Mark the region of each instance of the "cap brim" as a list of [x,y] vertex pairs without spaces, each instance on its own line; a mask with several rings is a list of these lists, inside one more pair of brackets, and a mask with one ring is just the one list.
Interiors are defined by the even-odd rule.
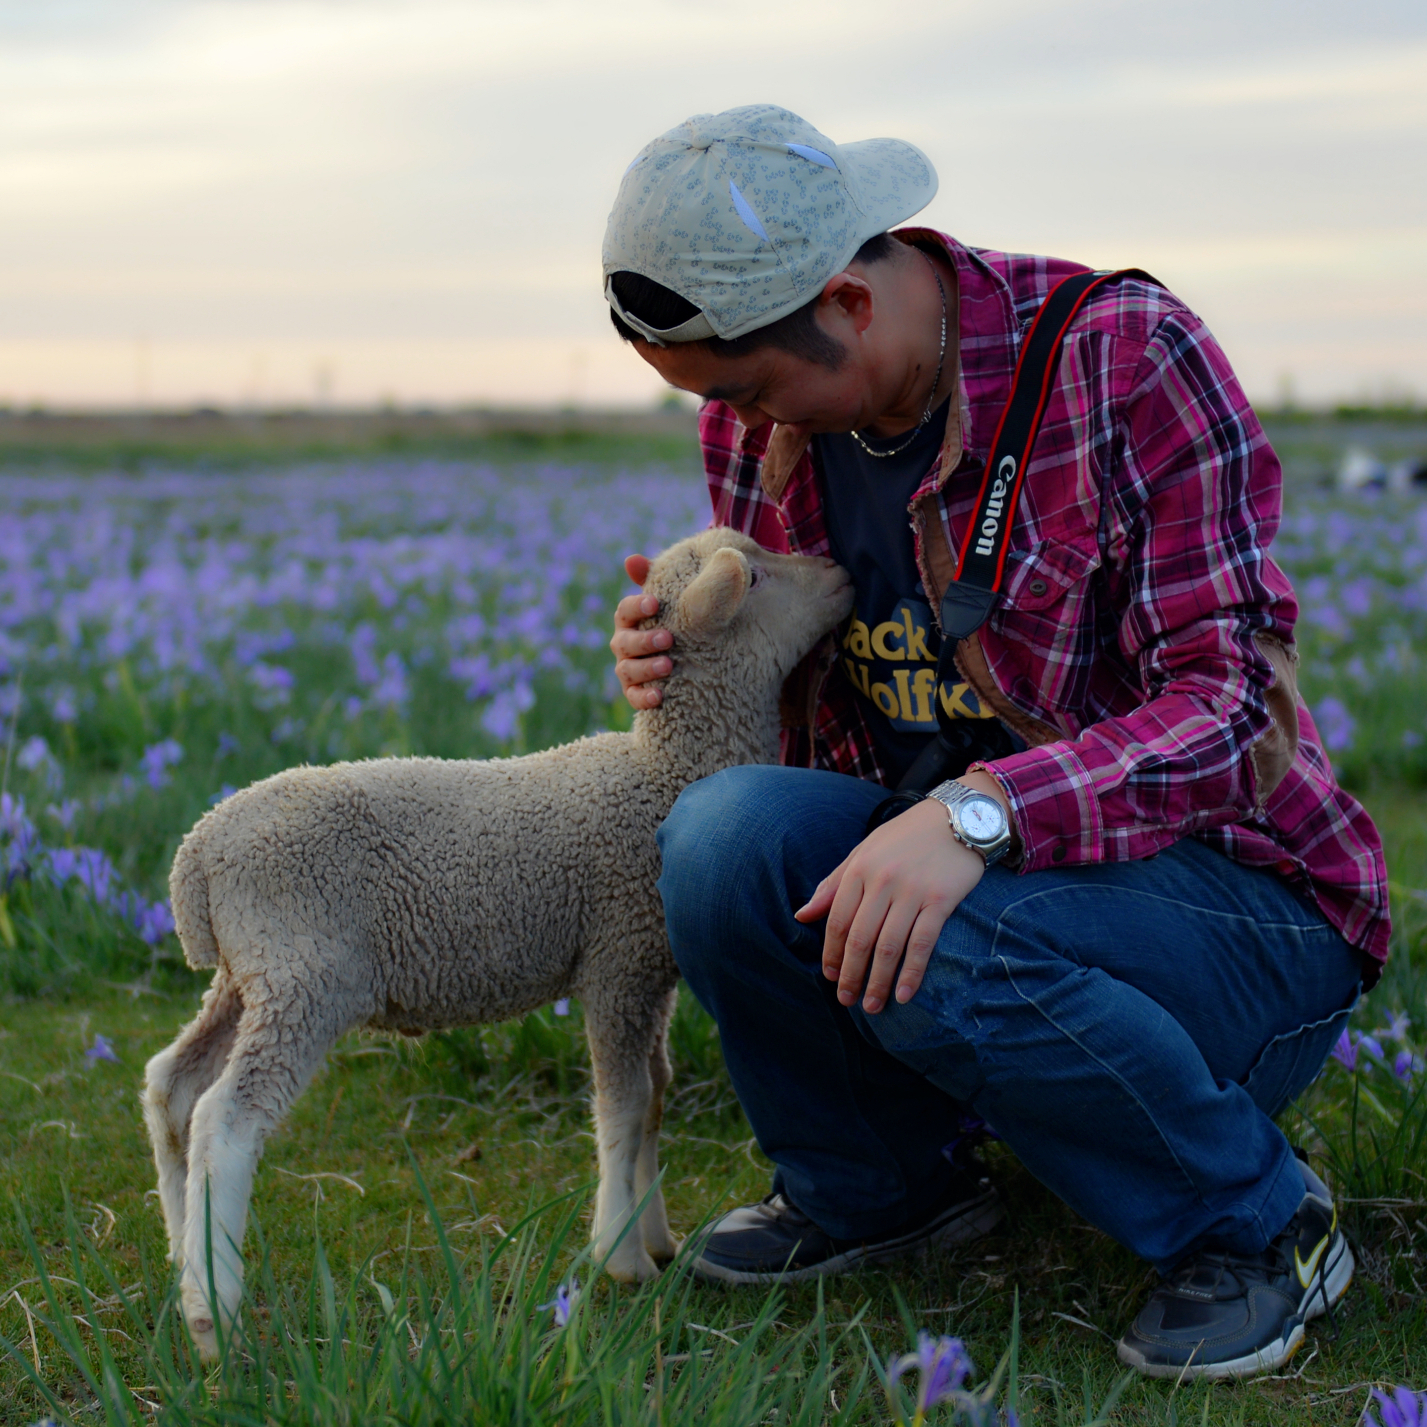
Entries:
[[863,217],[859,230],[859,243],[905,222],[928,205],[938,192],[938,179],[934,166],[924,153],[914,145],[899,139],[879,138],[838,145],[838,154],[845,173],[853,180],[854,195]]

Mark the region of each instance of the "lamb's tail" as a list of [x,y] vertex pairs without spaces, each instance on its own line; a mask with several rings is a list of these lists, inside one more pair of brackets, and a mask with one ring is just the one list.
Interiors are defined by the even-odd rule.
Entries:
[[186,835],[176,855],[170,875],[170,892],[173,915],[187,963],[193,969],[211,968],[219,965],[220,949],[212,928],[208,892],[208,882],[202,856],[202,838],[198,828]]

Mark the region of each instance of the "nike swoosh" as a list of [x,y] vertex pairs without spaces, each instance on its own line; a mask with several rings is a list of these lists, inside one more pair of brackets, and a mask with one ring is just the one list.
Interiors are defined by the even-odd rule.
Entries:
[[1325,1236],[1314,1249],[1306,1264],[1295,1246],[1295,1267],[1301,1287],[1308,1288],[1332,1236]]

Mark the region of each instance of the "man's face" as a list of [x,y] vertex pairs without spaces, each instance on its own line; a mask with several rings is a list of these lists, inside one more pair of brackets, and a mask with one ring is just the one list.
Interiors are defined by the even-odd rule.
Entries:
[[634,345],[640,356],[671,385],[705,398],[726,401],[746,428],[754,429],[771,421],[804,428],[810,432],[844,432],[865,424],[875,416],[865,378],[856,360],[848,359],[835,371],[777,348],[763,348],[740,358],[717,357],[699,343],[673,344],[662,348],[639,340]]

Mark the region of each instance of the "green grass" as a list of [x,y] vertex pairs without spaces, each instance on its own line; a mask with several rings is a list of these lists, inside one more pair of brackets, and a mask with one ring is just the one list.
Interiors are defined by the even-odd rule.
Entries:
[[[299,1322],[310,1377],[353,1372],[307,1326],[308,1298],[331,1277],[333,1302],[355,1304],[344,1335],[383,1361],[373,1404],[348,1420],[330,1403],[320,1421],[438,1421],[407,1397],[409,1363],[386,1338],[376,1281],[393,1288],[406,1274],[412,1322],[438,1327],[460,1287],[482,1370],[510,1386],[519,1370],[546,1384],[562,1372],[565,1348],[530,1305],[547,1301],[580,1252],[593,1157],[586,1112],[588,1078],[577,1007],[568,1019],[543,1011],[519,1023],[424,1038],[348,1036],[269,1145],[252,1202],[263,1245],[248,1248],[265,1332]],[[495,1389],[470,1397],[470,1421],[655,1421],[643,1384],[651,1380],[656,1300],[665,1356],[714,1348],[697,1392],[741,1384],[758,1404],[780,1405],[772,1388],[749,1386],[784,1355],[812,1373],[839,1370],[829,1389],[852,1414],[805,1420],[885,1422],[889,1410],[868,1364],[906,1350],[913,1326],[962,1337],[984,1370],[1003,1355],[1019,1296],[1022,1421],[1057,1422],[1054,1394],[1100,1402],[1120,1379],[1111,1344],[1152,1286],[1152,1271],[1066,1210],[996,1146],[991,1166],[1011,1208],[1010,1229],[976,1245],[887,1269],[779,1294],[696,1286],[680,1275],[636,1294],[596,1281],[588,1293],[587,1354],[609,1339],[624,1345],[599,1368],[625,1393],[614,1416],[589,1392],[560,1411],[546,1389],[531,1387],[526,1417],[499,1415]],[[13,1002],[0,1012],[0,1180],[16,1211],[0,1221],[0,1288],[18,1287],[0,1306],[0,1330],[26,1362],[32,1354],[25,1311],[46,1312],[36,1253],[67,1313],[78,1307],[74,1253],[80,1250],[120,1380],[136,1389],[162,1387],[115,1289],[130,1286],[141,1324],[167,1323],[171,1396],[189,1379],[166,1297],[165,1244],[136,1092],[142,1065],[195,1010],[201,982],[174,971],[160,994],[91,989],[66,999]],[[1421,1147],[1386,1180],[1344,1185],[1344,1208],[1361,1267],[1333,1341],[1321,1324],[1284,1379],[1211,1389],[1130,1382],[1115,1411],[1115,1422],[1200,1421],[1260,1423],[1353,1423],[1371,1383],[1427,1382],[1427,1308],[1422,1297],[1427,1208]],[[678,1077],[663,1138],[668,1197],[677,1233],[766,1191],[769,1172],[727,1087],[712,1027],[686,995],[673,1036]],[[1427,887],[1427,819],[1418,794],[1382,791],[1369,800],[1389,840],[1391,864],[1404,886]],[[94,1334],[79,1327],[68,1348],[35,1319],[42,1378],[79,1422],[104,1420],[73,1356],[98,1364]],[[1422,1008],[1416,971],[1427,958],[1427,918],[1407,910],[1397,940],[1398,963],[1363,1023],[1374,1024],[1392,1004]],[[1302,1108],[1340,1144],[1351,1076],[1332,1063]],[[21,1422],[47,1408],[14,1358],[0,1372],[0,1420]],[[215,1404],[258,1391],[258,1377],[234,1370],[215,1398],[176,1406],[171,1420],[225,1420]],[[698,1415],[668,1399],[665,1421],[799,1421],[798,1417]],[[110,1038],[122,1063],[86,1064],[82,1052],[97,1030]],[[287,1419],[269,1402],[272,1420],[319,1420],[294,1401]],[[742,1356],[719,1333],[744,1343],[756,1331],[759,1350]],[[516,1233],[529,1213],[570,1196]]]
[[661,411],[618,413],[455,411],[421,411],[121,413],[98,415],[0,414],[0,467],[133,472],[149,468],[227,470],[356,458],[425,457],[480,462],[542,461],[609,465],[677,464],[697,469],[698,451],[692,413],[678,407]]
[[[153,952],[72,883],[18,880],[0,904],[0,1328],[0,1424],[23,1424],[48,1414],[77,1423],[149,1421],[158,1402],[168,1423],[503,1423],[882,1423],[893,1419],[877,1370],[925,1331],[964,1338],[986,1384],[1013,1340],[1021,1421],[1081,1425],[1123,1382],[1111,1346],[1153,1286],[1153,1272],[1058,1203],[999,1145],[987,1157],[1012,1214],[1007,1228],[984,1242],[884,1269],[773,1294],[699,1286],[677,1269],[636,1293],[603,1282],[582,1259],[594,1160],[588,1114],[589,1078],[579,1012],[414,1039],[347,1037],[270,1142],[256,1184],[248,1249],[250,1339],[220,1374],[196,1374],[175,1315],[138,1088],[143,1065],[194,1012],[205,981],[182,967],[172,938]],[[175,844],[223,783],[240,785],[293,762],[400,752],[479,754],[542,746],[628,717],[601,685],[608,652],[594,647],[571,656],[590,676],[577,692],[542,674],[512,745],[479,728],[474,707],[414,655],[454,615],[440,590],[405,630],[380,606],[355,611],[410,657],[410,708],[338,715],[348,667],[303,625],[304,609],[274,612],[297,630],[291,702],[263,709],[237,665],[206,686],[97,660],[50,672],[77,690],[78,716],[66,722],[40,701],[25,705],[15,740],[44,735],[63,767],[63,795],[85,802],[67,837],[108,851],[128,885],[157,896]],[[1427,1104],[1377,1068],[1355,1077],[1334,1062],[1284,1122],[1334,1180],[1361,1269],[1332,1339],[1321,1322],[1283,1377],[1212,1389],[1129,1381],[1112,1410],[1116,1423],[1356,1423],[1371,1383],[1427,1385]],[[1396,923],[1390,971],[1354,1021],[1364,1031],[1402,1010],[1427,1029],[1427,763],[1404,735],[1422,727],[1420,668],[1373,663],[1379,644],[1356,636],[1336,643],[1305,629],[1305,687],[1311,700],[1342,693],[1358,722],[1341,764],[1387,842]],[[728,1085],[714,1029],[686,994],[671,1039],[677,1076],[664,1131],[665,1192],[677,1233],[766,1192],[770,1174]],[[110,803],[148,744],[171,736],[187,751],[162,788],[136,782]],[[52,796],[44,772],[11,763],[7,789],[23,794],[50,842],[63,840],[41,809]],[[556,1333],[542,1305],[574,1274],[586,1290],[573,1332]],[[569,597],[611,607],[621,581],[592,566]],[[119,1064],[85,1061],[96,1032],[114,1044]],[[1369,658],[1371,686],[1346,673],[1356,655]]]

